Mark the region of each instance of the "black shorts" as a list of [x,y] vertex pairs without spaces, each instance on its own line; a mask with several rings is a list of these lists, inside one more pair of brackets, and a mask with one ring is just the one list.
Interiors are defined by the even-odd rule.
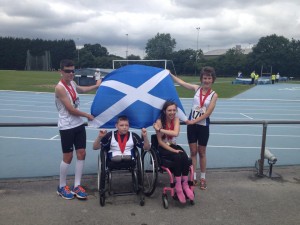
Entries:
[[63,153],[68,153],[73,151],[75,146],[76,151],[78,149],[85,149],[86,147],[86,132],[85,127],[84,125],[80,125],[80,126],[73,128],[65,130],[60,130],[61,144]]
[[199,143],[197,144],[203,146],[207,146],[207,145],[209,138],[209,126],[204,126],[196,124],[192,124],[194,125],[187,125],[187,136],[188,142],[189,144],[194,143]]

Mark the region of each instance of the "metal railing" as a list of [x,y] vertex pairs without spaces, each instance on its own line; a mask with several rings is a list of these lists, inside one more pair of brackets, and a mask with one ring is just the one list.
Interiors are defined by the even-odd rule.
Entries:
[[[267,128],[269,124],[300,124],[300,120],[292,120],[288,121],[284,120],[261,120],[241,121],[233,121],[227,120],[229,121],[213,121],[209,122],[212,124],[221,125],[241,125],[256,124],[260,124],[263,126],[262,135],[261,152],[260,156],[259,165],[258,176],[264,176],[263,172],[264,168],[265,150],[266,138],[267,132]],[[53,127],[57,126],[57,123],[0,123],[0,127]],[[181,125],[186,125],[182,121]],[[88,122],[83,125],[88,126]]]

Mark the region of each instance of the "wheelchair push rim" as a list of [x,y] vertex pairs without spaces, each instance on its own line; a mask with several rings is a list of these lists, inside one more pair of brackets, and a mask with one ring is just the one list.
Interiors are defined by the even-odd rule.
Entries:
[[144,180],[143,184],[144,188],[144,194],[147,196],[151,196],[154,192],[156,188],[158,175],[158,164],[156,155],[153,148],[151,148],[151,149],[142,153],[143,171]]

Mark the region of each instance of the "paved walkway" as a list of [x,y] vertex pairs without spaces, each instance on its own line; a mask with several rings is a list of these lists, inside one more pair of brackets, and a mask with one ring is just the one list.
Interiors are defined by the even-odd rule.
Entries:
[[[225,169],[211,169],[207,171],[208,187],[207,191],[202,191],[197,187],[195,191],[196,197],[194,206],[187,204],[183,206],[169,197],[169,209],[164,209],[161,200],[162,186],[168,182],[167,176],[159,173],[159,185],[152,198],[146,198],[146,205],[141,207],[136,196],[130,196],[108,197],[105,207],[100,207],[96,184],[96,175],[84,175],[83,183],[86,187],[90,198],[86,201],[75,200],[64,200],[56,195],[55,190],[58,183],[58,177],[54,177],[27,179],[0,179],[0,224],[6,225],[15,224],[29,225],[36,224],[67,224],[136,225],[178,225],[185,224],[190,225],[202,224],[251,225],[255,224],[290,225],[299,224],[300,218],[300,166],[280,167],[274,165],[273,174],[279,177],[271,179],[266,177],[260,178],[256,176],[256,171],[251,168]],[[122,188],[128,177],[124,176],[115,178],[112,183]]]

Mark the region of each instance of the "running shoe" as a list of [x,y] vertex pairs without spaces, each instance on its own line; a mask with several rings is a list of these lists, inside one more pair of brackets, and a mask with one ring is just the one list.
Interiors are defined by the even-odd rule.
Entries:
[[57,194],[63,198],[69,200],[74,198],[74,194],[72,194],[69,187],[67,186],[66,186],[59,188],[59,185],[57,189]]
[[201,178],[200,181],[200,189],[205,190],[207,189],[206,180],[203,178]]
[[72,189],[71,193],[77,197],[77,198],[81,199],[85,199],[87,198],[87,194],[86,191],[81,187],[83,186],[78,185],[78,186]]

